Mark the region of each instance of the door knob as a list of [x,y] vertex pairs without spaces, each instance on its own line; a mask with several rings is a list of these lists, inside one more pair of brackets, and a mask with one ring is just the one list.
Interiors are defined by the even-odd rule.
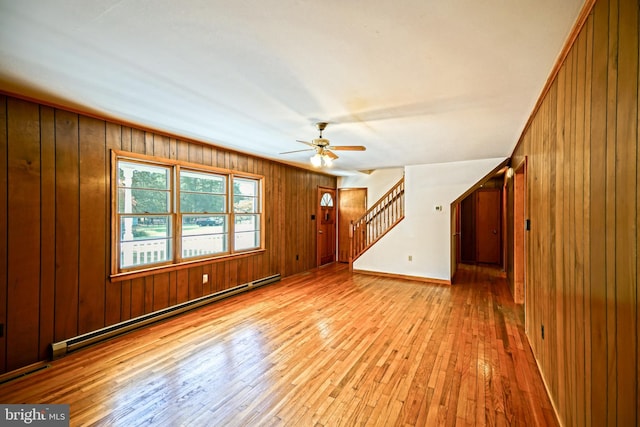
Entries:
[[321,234],[324,232],[321,230],[319,230],[318,233]]

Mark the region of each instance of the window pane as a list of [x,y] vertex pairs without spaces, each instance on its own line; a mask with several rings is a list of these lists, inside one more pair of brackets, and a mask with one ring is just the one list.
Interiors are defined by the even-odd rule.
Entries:
[[228,252],[227,235],[228,228],[225,215],[216,215],[208,217],[203,217],[195,215],[184,215],[182,219],[182,258],[190,258],[219,253]]
[[226,197],[223,195],[215,195],[204,193],[198,193],[180,192],[180,211],[186,213],[195,213],[199,212],[206,213],[222,213],[226,212]]
[[236,215],[235,220],[235,233],[234,248],[237,250],[241,250],[259,247],[260,245],[260,233],[259,228],[260,224],[259,215]]
[[127,216],[120,219],[120,268],[125,268],[165,262],[170,260],[172,256],[171,241],[171,221],[169,216]]
[[258,192],[258,181],[256,180],[244,178],[234,178],[234,195],[257,196]]
[[165,167],[129,162],[119,160],[118,165],[119,169],[120,187],[156,189],[169,189],[169,169]]
[[216,215],[205,217],[194,215],[184,215],[182,221],[182,231],[183,235],[198,235],[220,233],[224,233],[228,231],[227,223],[227,219],[226,215]]
[[118,195],[117,208],[119,213],[166,213],[170,212],[170,169],[165,167],[122,161],[118,161],[118,168],[119,177],[118,184]]
[[258,211],[257,206],[257,198],[253,197],[243,196],[234,196],[234,212],[239,213],[254,213]]
[[182,237],[182,257],[185,258],[197,257],[207,255],[227,252],[227,234],[214,234],[216,235],[186,236]]
[[184,191],[205,193],[226,194],[226,177],[212,174],[181,170],[180,175],[180,189]]
[[324,193],[321,199],[320,205],[324,207],[331,207],[334,205],[333,200],[333,199],[330,193]]
[[235,233],[235,241],[234,245],[236,251],[244,250],[249,249],[256,248],[260,246],[260,235],[259,231],[254,231],[250,232],[245,232]]
[[119,190],[119,204],[118,202],[119,213],[168,213],[170,204],[169,199],[170,194],[168,191],[154,190],[132,189],[125,188]]

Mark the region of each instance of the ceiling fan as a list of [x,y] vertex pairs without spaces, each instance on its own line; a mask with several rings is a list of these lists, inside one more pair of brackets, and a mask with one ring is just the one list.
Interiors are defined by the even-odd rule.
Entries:
[[319,122],[315,124],[319,132],[319,137],[314,139],[310,142],[299,140],[296,141],[312,147],[307,149],[290,151],[281,153],[279,154],[287,154],[305,151],[315,151],[315,154],[309,159],[314,167],[319,167],[323,164],[328,167],[332,165],[332,161],[339,157],[332,151],[365,151],[367,147],[361,146],[334,146],[330,145],[330,141],[322,136],[322,133],[328,124],[327,122]]

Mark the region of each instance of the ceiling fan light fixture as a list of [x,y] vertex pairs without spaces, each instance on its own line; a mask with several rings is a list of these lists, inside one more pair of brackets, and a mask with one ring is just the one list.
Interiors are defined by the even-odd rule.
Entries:
[[332,159],[329,155],[325,154],[323,156],[322,154],[322,159],[326,167],[331,167],[332,165],[333,160]]
[[322,157],[319,153],[315,153],[310,159],[312,166],[316,167],[320,167],[322,164]]

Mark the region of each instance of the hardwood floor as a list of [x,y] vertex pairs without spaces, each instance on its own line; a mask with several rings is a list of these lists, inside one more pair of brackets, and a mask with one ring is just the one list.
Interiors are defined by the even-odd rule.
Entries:
[[0,385],[0,403],[70,403],[72,425],[97,425],[120,426],[149,425],[172,426],[288,425],[296,426],[379,425],[383,426],[478,425],[558,425],[524,334],[522,307],[514,306],[504,279],[486,270],[462,266],[455,286],[448,286],[350,273],[345,265],[330,265],[205,307],[68,355],[50,363],[51,367]]

